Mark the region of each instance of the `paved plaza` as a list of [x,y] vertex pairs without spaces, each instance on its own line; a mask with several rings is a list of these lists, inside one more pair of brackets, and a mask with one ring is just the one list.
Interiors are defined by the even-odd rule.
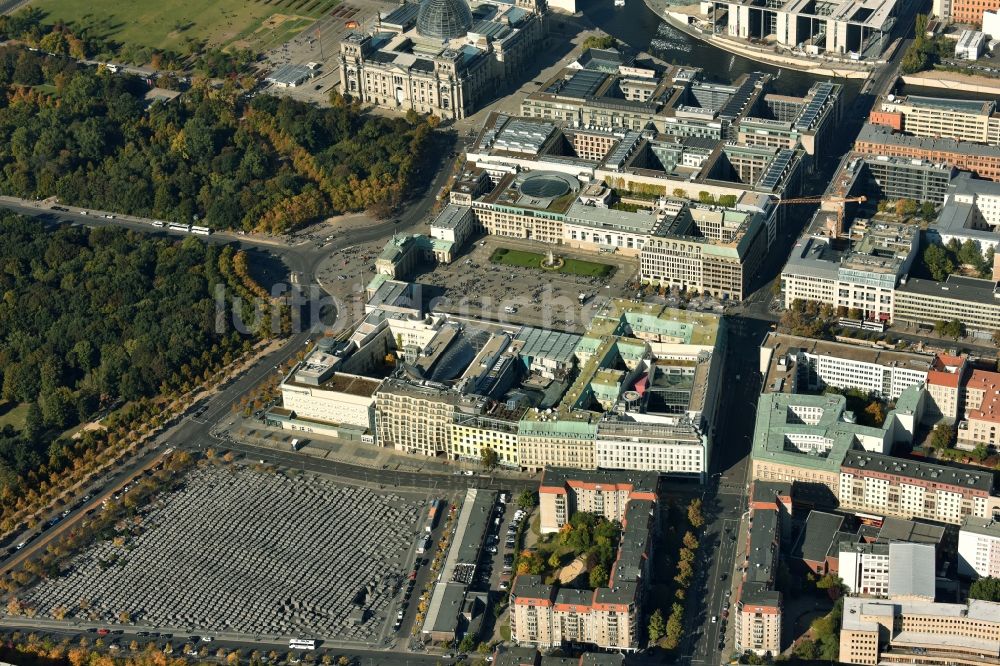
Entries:
[[191,472],[180,490],[161,496],[141,512],[141,524],[122,544],[104,540],[73,560],[69,572],[31,588],[22,598],[44,617],[60,606],[70,610],[67,617],[114,623],[122,612],[131,613],[136,624],[162,628],[324,638],[371,643],[377,641],[386,621],[390,603],[409,567],[423,500],[342,485],[307,475],[293,476],[246,467],[208,465]]

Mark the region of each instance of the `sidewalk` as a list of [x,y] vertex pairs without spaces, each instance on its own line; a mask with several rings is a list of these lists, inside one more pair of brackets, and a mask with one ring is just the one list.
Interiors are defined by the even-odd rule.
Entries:
[[[329,438],[311,433],[301,433],[274,428],[255,421],[235,418],[213,429],[213,436],[218,438],[220,432],[226,432],[241,442],[280,451],[290,451],[290,440],[295,437],[307,438],[309,442],[297,452],[315,458],[378,470],[417,472],[428,474],[481,476],[525,480],[539,478],[537,473],[520,471],[499,467],[491,471],[485,471],[478,462],[453,460],[402,453],[392,449],[358,441]],[[239,437],[238,432],[242,427],[248,431],[246,435]]]

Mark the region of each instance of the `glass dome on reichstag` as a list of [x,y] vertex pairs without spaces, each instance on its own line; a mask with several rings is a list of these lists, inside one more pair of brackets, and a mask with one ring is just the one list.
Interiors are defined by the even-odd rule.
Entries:
[[446,40],[465,35],[472,27],[473,19],[470,7],[465,0],[422,0],[417,19],[417,31],[422,36]]

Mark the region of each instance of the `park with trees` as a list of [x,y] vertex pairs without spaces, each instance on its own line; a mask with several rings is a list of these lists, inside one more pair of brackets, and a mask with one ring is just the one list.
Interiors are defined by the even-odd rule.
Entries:
[[[6,532],[14,527],[12,517],[45,500],[62,482],[85,475],[108,449],[133,441],[169,416],[166,402],[192,390],[244,355],[257,339],[274,334],[267,325],[247,334],[217,326],[217,314],[230,315],[240,296],[243,307],[253,307],[250,297],[262,290],[248,274],[237,269],[246,259],[230,247],[208,245],[190,237],[182,241],[153,238],[119,228],[46,228],[36,221],[5,212],[0,217],[0,369],[0,528]],[[216,289],[223,293],[224,312],[217,310]],[[80,429],[81,424],[101,418],[100,426]]]
[[435,119],[411,115],[402,119],[363,114],[360,107],[335,96],[333,107],[324,108],[287,98],[259,95],[249,99],[234,87],[217,88],[204,83],[173,99],[146,104],[147,83],[137,77],[111,73],[14,46],[0,47],[0,87],[8,102],[0,111],[0,136],[5,149],[0,152],[0,192],[30,199],[57,197],[65,203],[150,218],[206,225],[213,228],[282,233],[331,214],[367,210],[384,214],[402,201],[427,155]]

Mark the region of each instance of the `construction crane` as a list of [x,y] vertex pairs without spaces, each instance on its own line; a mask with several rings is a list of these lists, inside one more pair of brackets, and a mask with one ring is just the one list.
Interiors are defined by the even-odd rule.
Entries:
[[831,196],[820,195],[807,197],[784,199],[778,200],[777,205],[816,204],[838,204],[834,210],[824,209],[828,212],[835,212],[837,216],[837,224],[835,229],[829,229],[829,235],[833,238],[838,238],[844,229],[843,221],[844,213],[844,204],[851,203],[862,203],[867,201],[867,197],[863,195],[853,197]]

